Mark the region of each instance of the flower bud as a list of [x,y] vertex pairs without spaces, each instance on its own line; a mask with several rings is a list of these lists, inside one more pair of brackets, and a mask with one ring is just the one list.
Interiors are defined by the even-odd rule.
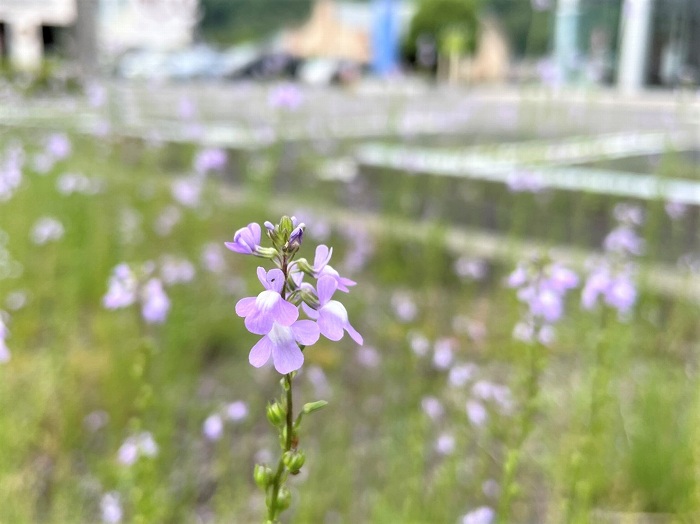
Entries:
[[274,426],[280,426],[285,422],[286,418],[286,413],[284,409],[279,402],[275,402],[267,405],[266,412],[267,418],[270,423]]
[[291,450],[284,453],[282,458],[285,466],[289,470],[292,475],[298,474],[301,468],[305,462],[305,455],[303,451]]
[[293,230],[290,235],[287,247],[287,251],[297,251],[300,247],[302,242],[305,229],[305,224],[302,223]]
[[277,506],[280,511],[284,511],[290,506],[291,502],[291,493],[286,486],[282,486],[279,491],[277,501]]
[[271,483],[273,479],[273,474],[272,469],[268,467],[260,464],[256,464],[254,468],[254,472],[253,476],[256,484],[262,489],[265,490]]
[[324,400],[321,400],[313,402],[304,404],[303,409],[304,414],[308,414],[321,409],[326,406],[328,402]]
[[280,232],[282,233],[283,237],[289,238],[289,236],[292,232],[294,228],[294,224],[291,218],[287,216],[283,216],[280,221],[279,228]]

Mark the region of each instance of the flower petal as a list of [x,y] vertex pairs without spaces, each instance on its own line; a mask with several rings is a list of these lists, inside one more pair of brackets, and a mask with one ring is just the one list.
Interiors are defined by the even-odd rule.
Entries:
[[332,248],[329,249],[326,245],[320,244],[316,249],[315,254],[314,263],[313,267],[315,272],[320,272],[328,263],[332,255]]
[[280,297],[280,299],[273,309],[272,313],[275,321],[284,326],[290,326],[298,319],[299,313],[298,308]]
[[343,305],[336,301],[330,301],[327,305],[323,306],[319,311],[318,325],[321,333],[329,339],[335,341],[340,340],[343,336],[344,332],[344,328],[347,322],[347,313]]
[[268,361],[271,354],[273,345],[268,336],[264,336],[254,345],[249,354],[249,361],[251,365],[258,368],[265,364]]
[[291,327],[296,341],[303,345],[308,346],[317,342],[320,335],[320,330],[317,324],[310,320],[301,320],[294,323]]
[[276,268],[267,272],[265,287],[269,290],[275,291],[280,294],[284,285],[284,273],[280,269]]
[[296,343],[283,346],[272,346],[272,355],[275,368],[279,373],[284,374],[290,373],[301,368],[304,362],[304,355]]
[[302,303],[302,308],[306,315],[310,318],[314,320],[317,320],[319,316],[318,312],[307,304],[306,303]]
[[257,275],[259,280],[263,286],[267,289],[267,272],[264,268],[259,266],[257,269]]
[[235,310],[238,316],[242,317],[246,317],[254,313],[255,307],[256,297],[247,297],[239,300],[235,307]]
[[317,290],[317,294],[320,304],[323,305],[327,303],[331,298],[337,288],[337,282],[335,278],[329,275],[325,275],[318,278]]
[[363,337],[356,331],[352,325],[348,322],[345,326],[346,331],[347,331],[350,336],[358,345],[362,346],[363,344]]

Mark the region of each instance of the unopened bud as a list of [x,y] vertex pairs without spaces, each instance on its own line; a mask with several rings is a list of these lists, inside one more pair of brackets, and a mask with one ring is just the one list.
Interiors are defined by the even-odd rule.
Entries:
[[303,451],[290,450],[283,454],[283,460],[284,464],[292,475],[297,475],[305,462],[305,455]]
[[286,510],[290,506],[291,502],[291,493],[286,486],[282,486],[279,491],[277,501],[277,506],[280,511]]
[[305,225],[302,223],[293,230],[290,235],[287,248],[288,251],[294,251],[298,250],[302,242],[305,229]]
[[255,482],[260,488],[264,490],[271,484],[273,477],[273,473],[270,467],[260,464],[256,464],[254,468],[254,474],[253,474]]
[[328,402],[324,400],[320,400],[315,402],[307,403],[303,406],[303,413],[308,414],[321,409],[326,406]]
[[280,426],[285,422],[286,418],[286,413],[284,409],[279,402],[275,402],[268,405],[266,409],[266,413],[268,421],[274,426]]
[[280,221],[279,227],[279,231],[281,232],[284,237],[289,238],[289,236],[292,232],[294,228],[294,224],[291,218],[287,216],[283,216]]

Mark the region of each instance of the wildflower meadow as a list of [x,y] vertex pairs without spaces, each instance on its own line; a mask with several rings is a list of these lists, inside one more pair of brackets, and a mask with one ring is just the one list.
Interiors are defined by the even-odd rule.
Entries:
[[[622,117],[605,127],[606,100],[580,99],[570,106],[550,93],[504,102],[445,93],[443,103],[427,108],[406,94],[367,93],[362,106],[379,108],[358,116],[355,99],[285,85],[240,88],[237,108],[181,95],[157,108],[162,93],[150,91],[139,126],[103,87],[94,86],[38,123],[28,117],[0,128],[0,523],[90,523],[509,523],[700,522],[700,382],[698,375],[700,238],[697,232],[700,176],[696,137],[674,119],[699,103],[683,99],[663,119]],[[146,113],[170,110],[168,124]]]

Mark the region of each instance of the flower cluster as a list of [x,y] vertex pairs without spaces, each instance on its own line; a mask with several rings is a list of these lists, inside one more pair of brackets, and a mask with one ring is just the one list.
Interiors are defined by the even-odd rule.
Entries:
[[4,363],[9,361],[11,357],[10,352],[6,344],[5,339],[9,337],[9,332],[4,321],[3,316],[3,311],[0,310],[0,364]]
[[142,432],[138,434],[127,438],[118,450],[118,460],[122,465],[130,466],[136,462],[140,457],[155,457],[158,453],[158,446],[150,432]]
[[514,337],[527,342],[531,342],[536,340],[545,345],[550,344],[553,340],[554,334],[553,325],[562,317],[564,309],[564,299],[567,291],[574,288],[578,285],[578,276],[571,270],[557,263],[553,263],[542,259],[535,259],[520,264],[508,278],[508,286],[518,289],[517,295],[519,300],[527,305],[528,309],[523,320],[517,324],[514,330]]
[[[266,221],[264,225],[274,247],[268,248],[261,247],[262,228],[256,222],[236,231],[232,242],[225,242],[226,248],[238,253],[271,259],[278,266],[268,271],[258,266],[257,276],[264,289],[257,297],[242,298],[236,305],[236,313],[245,319],[245,326],[252,334],[263,335],[250,351],[249,360],[254,367],[262,367],[271,357],[277,371],[284,375],[300,369],[304,361],[302,348],[316,343],[320,335],[334,341],[340,340],[346,331],[356,343],[363,345],[362,337],[349,322],[347,310],[340,301],[332,300],[336,291],[347,293],[356,282],[342,276],[329,264],[333,249],[321,244],[317,247],[313,264],[302,258],[294,260],[304,237],[305,224],[297,222],[296,217],[283,217],[278,226]],[[309,319],[299,320],[300,308]],[[305,276],[316,280],[316,284],[304,281]]]
[[629,313],[636,302],[637,294],[634,278],[636,269],[632,261],[633,257],[643,254],[644,250],[644,240],[638,236],[635,228],[641,225],[643,221],[642,211],[638,207],[621,204],[616,206],[614,215],[618,223],[616,227],[608,234],[603,243],[605,254],[603,259],[588,261],[589,273],[582,294],[582,304],[585,309],[590,310],[596,307],[600,298],[607,305],[618,311],[621,316]]
[[19,146],[11,146],[6,151],[4,157],[0,157],[0,202],[6,201],[10,199],[22,181],[22,170],[24,163],[24,150]]
[[150,276],[154,269],[153,264],[145,264],[137,274],[128,264],[123,263],[115,266],[109,280],[108,292],[103,298],[103,305],[108,309],[119,309],[128,307],[138,301],[141,305],[141,312],[145,321],[150,324],[159,324],[165,322],[170,306],[170,302],[159,278]]

